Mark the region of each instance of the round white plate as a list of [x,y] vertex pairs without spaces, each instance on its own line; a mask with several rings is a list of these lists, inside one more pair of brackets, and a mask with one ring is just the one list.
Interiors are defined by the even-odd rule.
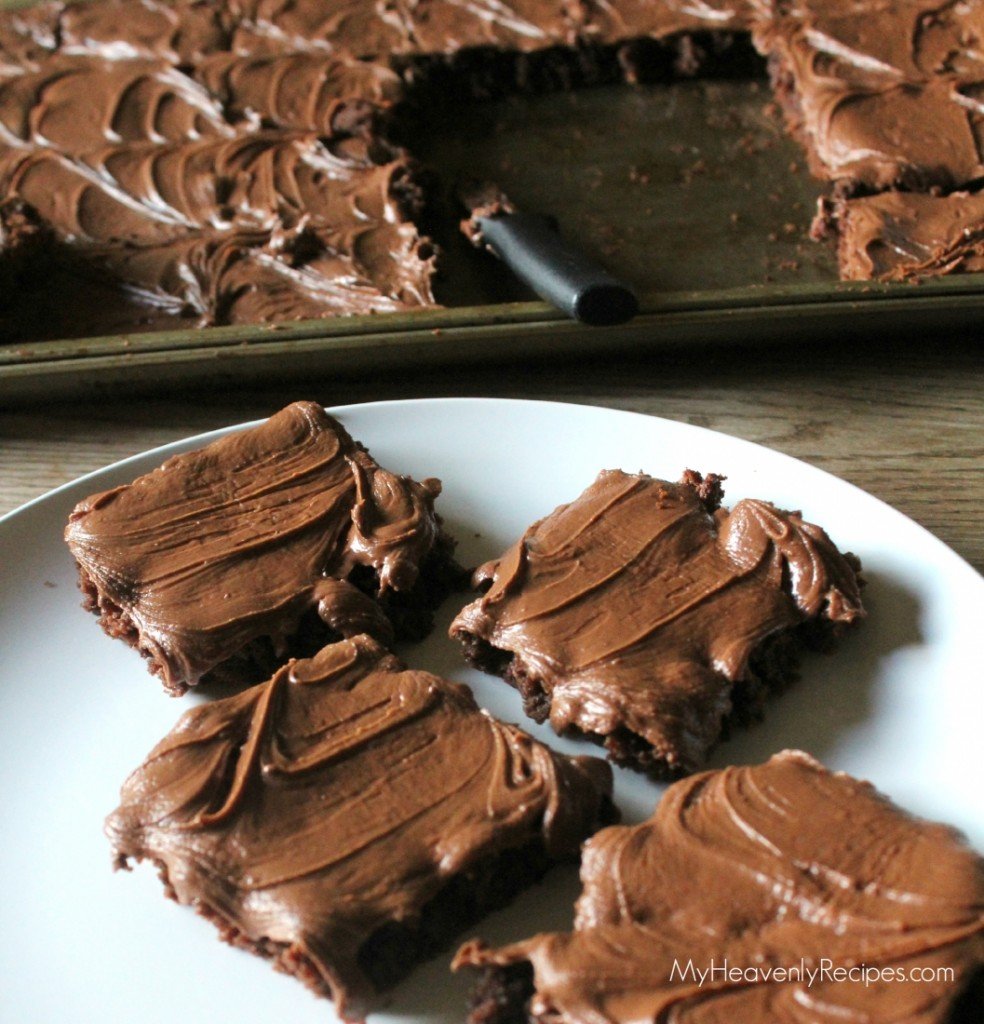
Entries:
[[[726,502],[753,495],[802,512],[864,561],[869,618],[831,656],[811,656],[796,687],[770,704],[765,722],[719,747],[712,765],[758,761],[787,746],[804,748],[832,767],[867,777],[903,806],[921,815],[952,822],[984,846],[984,817],[980,797],[980,730],[984,723],[979,648],[984,619],[984,584],[974,570],[921,527],[862,491],[807,465],[753,444],[682,423],[597,408],[545,403],[468,399],[395,402],[340,408],[336,414],[385,467],[416,476],[438,476],[445,484],[438,504],[466,564],[499,554],[530,522],[577,495],[602,468],[623,468],[677,480],[684,467],[727,474]],[[120,784],[195,697],[169,699],[133,650],[106,637],[80,605],[73,562],[61,539],[64,522],[76,501],[148,471],[175,452],[200,447],[221,431],[145,453],[68,484],[0,520],[0,794],[0,944],[0,1018],[14,1022],[215,1022],[333,1022],[333,1007],[255,958],[221,944],[210,924],[165,899],[152,867],[113,874],[102,819],[115,805]],[[501,682],[466,668],[445,627],[465,596],[449,600],[429,641],[400,651],[410,664],[471,683],[481,703],[565,751],[593,752],[589,744],[563,740],[523,719],[518,695]],[[570,924],[577,874],[561,869],[507,910],[482,923],[475,931],[496,942]],[[449,976],[446,957],[417,970],[376,1021],[399,1017],[461,1024],[467,980]],[[628,821],[649,815],[662,788],[626,771],[617,771],[617,798]]]

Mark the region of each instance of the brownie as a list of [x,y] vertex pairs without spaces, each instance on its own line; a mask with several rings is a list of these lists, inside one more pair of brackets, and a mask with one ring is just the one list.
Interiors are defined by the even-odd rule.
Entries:
[[766,694],[783,688],[793,677],[800,647],[823,646],[862,615],[856,558],[840,554],[823,529],[763,501],[743,499],[729,511],[721,507],[721,477],[687,471],[677,485],[642,474],[605,471],[577,498],[531,526],[510,550],[477,570],[473,582],[485,593],[462,610],[451,624],[451,636],[463,642],[466,658],[480,669],[501,675],[521,692],[527,714],[562,733],[582,734],[605,745],[613,761],[662,777],[694,771],[730,726],[759,715]]
[[818,233],[825,234],[832,228],[837,233],[841,274],[847,279],[902,280],[945,273],[984,271],[984,193],[955,192],[945,196],[917,193],[887,192],[871,196],[858,197],[822,206],[814,227]]
[[588,1021],[627,1024],[643,1021],[819,1024],[838,1019],[878,1024],[970,1024],[980,1020],[984,974],[984,860],[952,829],[910,817],[867,783],[828,770],[804,753],[787,750],[761,765],[708,772],[672,785],[648,822],[603,830],[585,845],[573,932],[538,935],[495,950],[473,941],[459,951],[455,965],[483,971],[473,995],[469,1024],[566,1024]]
[[[437,178],[396,141],[413,144],[423,127],[469,117],[462,100],[618,81],[671,81],[680,76],[753,74],[762,68],[752,44],[769,58],[776,94],[815,171],[840,196],[889,188],[962,188],[984,175],[981,157],[984,23],[979,5],[801,0],[785,4],[735,0],[400,0],[374,4],[357,0],[89,0],[0,11],[0,198],[31,207],[44,225],[44,255],[0,332],[17,341],[56,336],[292,320],[432,308],[439,253],[428,232],[439,231]],[[32,315],[52,279],[69,315]],[[935,274],[968,267],[951,262],[930,267]]]
[[190,709],[123,785],[120,805],[105,825],[118,867],[139,859],[155,862],[169,897],[195,908],[218,927],[224,940],[272,960],[277,968],[297,976],[319,994],[331,997],[344,1020],[358,1020],[415,964],[444,948],[455,935],[538,879],[553,862],[577,859],[582,839],[617,817],[611,798],[611,771],[602,760],[558,755],[514,726],[502,724],[478,708],[468,688],[423,672],[407,670],[370,637],[360,636],[324,648],[311,659],[292,662],[258,687]]
[[432,478],[418,482],[385,470],[318,404],[298,401],[260,425],[222,438],[200,450],[175,456],[148,475],[80,502],[70,516],[65,538],[77,562],[86,607],[97,614],[105,631],[137,648],[169,693],[180,694],[203,680],[259,681],[292,656],[311,654],[328,641],[367,632],[380,640],[419,639],[432,627],[431,612],[457,582],[461,571],[452,560],[453,545],[433,508],[441,484]]
[[[441,119],[446,96],[483,96],[648,76],[654,66],[699,65],[689,35],[744,25],[752,9],[666,3],[661,18],[632,1],[616,13],[601,5],[525,0],[479,4],[447,0],[405,0],[385,5],[353,0],[92,0],[0,13],[0,117],[6,141],[0,145],[0,197],[33,208],[45,228],[43,252],[0,326],[2,337],[14,340],[199,326],[271,322],[433,308],[437,247],[426,235],[434,178],[392,140],[415,137],[419,118]],[[41,285],[54,280],[62,309],[36,316]],[[638,46],[638,36],[667,38],[667,45]]]
[[978,4],[944,4],[921,0],[903,4],[857,3],[852,0],[799,0],[779,7],[775,17],[758,24],[758,46],[769,55],[776,95],[786,111],[792,130],[806,146],[814,174],[853,189],[955,187],[984,174],[978,139],[984,119],[977,98],[984,85],[984,66],[979,47],[984,37],[984,13]]

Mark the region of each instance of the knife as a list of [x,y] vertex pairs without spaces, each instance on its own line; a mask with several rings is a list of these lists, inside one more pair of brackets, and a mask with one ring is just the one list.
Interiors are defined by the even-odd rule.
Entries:
[[461,222],[462,231],[477,247],[486,249],[506,263],[517,276],[542,298],[573,319],[594,326],[616,325],[630,320],[638,313],[638,299],[630,287],[607,272],[590,257],[561,236],[554,218],[518,209],[496,185],[470,182],[458,187],[458,195],[471,215]]

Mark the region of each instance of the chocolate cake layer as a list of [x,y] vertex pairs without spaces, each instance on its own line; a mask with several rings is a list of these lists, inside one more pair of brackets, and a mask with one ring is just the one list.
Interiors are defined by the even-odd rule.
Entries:
[[557,860],[576,860],[582,839],[613,819],[610,769],[596,758],[565,758],[479,709],[467,688],[419,671],[406,671],[372,639],[363,635],[325,648],[312,659],[294,662],[257,687],[189,710],[123,786],[120,805],[105,825],[119,866],[144,858],[157,864],[169,896],[211,918],[228,941],[261,954],[333,1000],[344,1019],[360,1020],[384,988],[487,911],[505,902]]
[[952,193],[946,197],[914,193],[888,192],[877,195],[846,200],[836,205],[834,215],[839,238],[839,255],[842,275],[848,279],[898,280],[957,271],[984,272],[984,194]]
[[800,642],[830,636],[862,616],[856,560],[841,555],[822,528],[760,500],[741,500],[730,511],[720,508],[720,478],[687,472],[679,484],[607,470],[580,496],[531,526],[509,551],[478,569],[472,580],[486,593],[459,613],[449,630],[477,666],[503,675],[522,692],[527,713],[539,721],[547,719],[558,733],[583,733],[605,744],[614,760],[660,774],[689,772],[700,766],[730,720],[756,713],[766,693],[788,683]]
[[732,767],[695,776],[668,789],[650,820],[638,826],[605,829],[586,844],[573,932],[538,935],[497,950],[473,941],[457,953],[456,966],[483,967],[490,972],[477,993],[470,1024],[570,1024],[669,1021],[679,1024],[863,1021],[873,1024],[964,1024],[979,1020],[980,1003],[968,1004],[969,990],[984,969],[984,862],[952,829],[910,817],[866,783],[828,771],[806,754],[786,751],[755,767]]
[[79,565],[83,591],[107,632],[136,645],[169,692],[179,694],[209,675],[254,682],[309,645],[367,632],[388,643],[395,635],[420,634],[420,622],[446,594],[455,569],[433,505],[441,484],[432,478],[419,483],[385,470],[315,403],[298,402],[258,426],[223,438],[198,451],[179,455],[131,483],[91,497],[75,507],[66,530],[66,540]]

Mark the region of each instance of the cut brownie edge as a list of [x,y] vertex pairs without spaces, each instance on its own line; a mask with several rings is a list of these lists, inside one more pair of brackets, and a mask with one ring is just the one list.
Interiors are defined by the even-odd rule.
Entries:
[[[549,856],[540,838],[521,847],[503,850],[452,876],[412,920],[385,922],[358,951],[358,965],[380,995],[405,980],[415,967],[447,950],[461,933],[478,924],[485,916],[510,904],[518,895],[540,881],[557,861]],[[270,960],[275,970],[299,979],[317,996],[333,999],[331,988],[312,958],[296,943],[278,942],[265,937],[253,938],[231,923],[219,909],[198,899],[193,906],[197,913],[215,926],[221,939],[231,946]],[[599,810],[597,828],[618,822],[619,814],[611,798],[603,797]],[[178,901],[164,862],[153,859],[167,898]],[[130,870],[130,861],[138,862],[144,858],[119,855],[114,864],[117,869]],[[532,972],[530,968],[528,986],[532,993]],[[522,973],[522,964],[518,971],[508,968],[508,973]]]
[[[358,955],[359,965],[379,993],[399,984],[420,962],[433,958],[448,949],[460,933],[474,926],[489,914],[507,906],[520,894],[542,880],[551,867],[560,862],[549,855],[540,837],[520,847],[502,850],[479,861],[450,878],[413,920],[391,921],[378,930],[361,948]],[[602,795],[595,829],[616,823],[621,816],[610,797]]]
[[405,96],[382,116],[386,134],[393,133],[400,144],[406,126],[398,123],[405,115],[431,108],[434,99],[445,104],[505,97],[515,93],[533,95],[602,84],[635,83],[669,83],[700,74],[707,79],[744,78],[763,75],[766,66],[746,32],[683,30],[663,37],[631,36],[613,42],[582,39],[571,45],[559,45],[531,51],[511,50],[492,45],[464,47],[451,53],[411,54],[394,57],[397,69],[409,87]]
[[526,1024],[530,1021],[529,1002],[535,991],[532,965],[526,961],[506,966],[491,965],[480,969],[478,978],[469,995],[467,1024]]
[[[329,999],[333,996],[329,987],[313,962],[297,944],[278,942],[265,938],[253,939],[233,924],[216,908],[201,901],[196,901],[193,908],[202,918],[214,925],[223,941],[234,947],[257,955],[272,962],[274,969],[302,981],[315,995]],[[153,861],[167,898],[180,903],[164,862],[156,858],[147,858]],[[114,869],[131,870],[131,861],[139,863],[146,858],[138,856],[119,854],[114,861]]]
[[[454,559],[455,541],[442,531],[422,564],[416,583],[407,591],[390,591],[379,597],[379,576],[372,568],[357,566],[347,580],[376,601],[393,628],[393,640],[397,642],[418,642],[432,631],[435,610],[452,593],[467,586],[467,574]],[[279,643],[270,635],[254,638],[234,654],[207,672],[196,685],[223,684],[248,685],[262,681],[290,659],[309,657],[326,645],[343,639],[342,634],[328,626],[319,616],[316,607],[310,607],[299,617],[296,631]],[[159,679],[170,696],[183,696],[191,687],[182,681],[168,679],[162,662],[140,644],[140,631],[125,610],[106,596],[80,563],[76,561],[83,608],[95,614],[104,632],[112,638],[122,640],[148,661],[148,671]]]
[[[735,729],[746,728],[762,720],[767,699],[779,694],[798,680],[801,655],[804,650],[829,652],[846,628],[845,624],[821,618],[804,622],[794,628],[767,637],[751,655],[746,674],[735,682],[724,680],[723,684],[729,691],[731,710],[722,720],[719,742],[729,740]],[[540,724],[549,720],[551,707],[551,694],[538,676],[528,670],[519,655],[496,647],[487,641],[469,633],[456,633],[454,637],[462,643],[464,657],[469,664],[485,673],[498,676],[518,691],[522,699],[524,713]],[[641,772],[658,781],[671,781],[693,772],[699,765],[670,762],[665,755],[643,736],[621,724],[608,734],[568,728],[564,735],[584,738],[605,748],[608,757],[614,764]],[[859,570],[861,562],[849,555],[852,565]]]
[[[476,924],[487,915],[508,905],[522,892],[541,880],[555,862],[548,855],[542,840],[537,839],[521,847],[503,850],[480,861],[449,879],[413,920],[391,921],[376,932],[359,950],[359,965],[378,991],[385,991],[402,981],[416,965],[447,950],[458,935]],[[608,820],[603,813],[599,825]]]

